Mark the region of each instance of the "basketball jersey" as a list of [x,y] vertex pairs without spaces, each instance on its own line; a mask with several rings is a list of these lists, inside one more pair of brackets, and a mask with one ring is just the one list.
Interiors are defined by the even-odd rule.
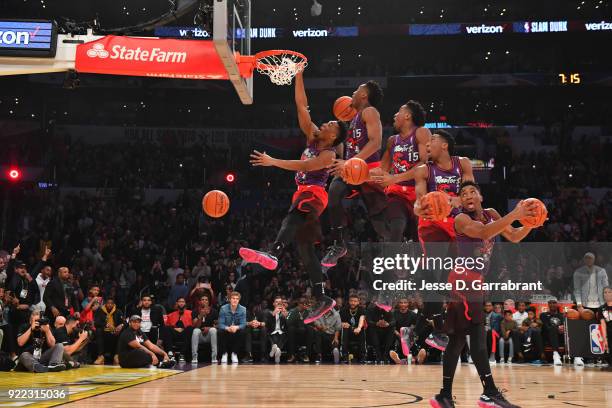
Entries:
[[[391,152],[392,158],[392,174],[399,174],[404,173],[416,166],[419,162],[419,156],[418,145],[416,137],[416,129],[406,138],[402,138],[399,134],[391,136],[392,140]],[[415,181],[413,180],[404,181],[396,184],[415,187]]]
[[[300,171],[296,172],[295,179],[297,185],[315,185],[323,187],[326,187],[329,175],[327,169],[319,169],[321,170],[307,171],[308,172]],[[326,150],[334,151],[334,149],[327,149],[319,150],[316,145],[316,143],[311,143],[306,147],[301,156],[300,160],[305,160],[316,157],[322,152]]]
[[[432,162],[427,163],[428,170],[427,187],[427,192],[437,191],[441,191],[446,193],[451,196],[458,196],[459,191],[462,179],[462,170],[460,160],[458,156],[451,156],[452,165],[451,169],[447,170],[442,169]],[[451,218],[459,214],[459,208],[453,208],[450,214]]]
[[[345,143],[345,160],[351,159],[361,152],[361,151],[368,141],[368,135],[367,128],[361,117],[361,111],[353,119],[350,124],[350,125]],[[367,163],[371,163],[380,161],[380,152],[377,151],[365,160]]]
[[[484,258],[484,269],[476,271],[484,275],[488,270],[495,241],[495,237],[485,240],[478,238],[473,238],[456,231],[456,241],[458,257],[464,257],[475,258],[480,257]],[[492,215],[487,210],[483,210],[483,214],[485,219],[484,225],[488,224],[494,221]],[[469,216],[473,220],[482,222],[482,220],[476,220],[474,212],[459,211]]]

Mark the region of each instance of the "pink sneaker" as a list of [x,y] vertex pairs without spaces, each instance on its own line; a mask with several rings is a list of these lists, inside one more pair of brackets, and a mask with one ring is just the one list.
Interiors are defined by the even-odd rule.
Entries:
[[270,270],[275,270],[278,266],[278,259],[275,257],[265,252],[255,250],[248,248],[243,247],[239,249],[239,254],[246,262],[251,263],[255,263],[260,265],[264,268]]

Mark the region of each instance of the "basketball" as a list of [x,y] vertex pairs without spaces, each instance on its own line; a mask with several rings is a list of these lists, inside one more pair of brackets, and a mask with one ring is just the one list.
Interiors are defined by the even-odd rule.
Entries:
[[537,198],[529,198],[524,201],[528,202],[532,202],[532,201],[537,203],[536,215],[531,217],[526,217],[520,220],[520,222],[523,226],[535,228],[543,225],[547,218],[548,213],[545,204]]
[[421,204],[423,206],[428,205],[432,210],[433,220],[437,221],[441,221],[445,219],[449,215],[451,210],[451,206],[449,201],[449,197],[446,193],[439,191],[432,191],[423,196]]
[[573,309],[568,309],[566,315],[569,320],[579,320],[580,318],[580,314],[577,310]]
[[352,98],[348,96],[341,96],[334,102],[333,109],[333,113],[336,118],[341,121],[349,121],[353,119],[357,113],[355,109],[351,106],[352,102]]
[[595,314],[592,310],[588,309],[584,309],[581,313],[580,315],[582,319],[587,321],[594,320],[595,318]]
[[357,158],[351,158],[345,162],[344,167],[344,172],[343,177],[345,181],[349,184],[356,185],[360,185],[368,179],[369,175],[369,168],[367,164],[363,159]]
[[214,218],[218,218],[223,216],[227,213],[229,209],[230,203],[228,196],[222,191],[218,190],[212,190],[205,194],[202,200],[202,207],[204,212],[209,216]]

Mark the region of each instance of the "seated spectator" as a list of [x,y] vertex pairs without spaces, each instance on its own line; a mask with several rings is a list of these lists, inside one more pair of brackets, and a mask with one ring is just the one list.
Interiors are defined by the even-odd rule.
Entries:
[[253,311],[247,310],[247,325],[245,333],[245,356],[243,360],[244,363],[249,363],[253,362],[253,356],[252,349],[255,338],[259,343],[260,352],[258,360],[259,362],[263,362],[266,360],[265,356],[267,349],[268,338],[265,320],[270,311],[266,310],[262,311],[256,306]]
[[158,366],[161,368],[170,368],[174,366],[175,362],[170,359],[168,354],[150,341],[145,334],[140,329],[141,323],[140,316],[134,315],[130,317],[128,327],[121,334],[118,344],[118,355],[119,365],[123,368],[145,368],[151,365]]
[[[397,344],[401,345],[401,332],[402,328],[413,328],[416,324],[417,316],[414,312],[410,310],[410,301],[404,297],[399,299],[396,309],[392,312],[394,317],[395,327],[393,328],[394,340]],[[406,357],[403,352],[401,346],[396,348],[398,348],[401,356]]]
[[154,305],[152,296],[148,294],[144,294],[136,308],[131,314],[139,315],[141,318],[141,323],[140,330],[147,335],[150,341],[154,344],[156,344],[160,338],[160,331],[164,324],[163,316],[164,312],[159,305]]
[[71,368],[78,368],[80,364],[78,360],[81,351],[86,347],[90,340],[88,330],[83,330],[79,329],[79,320],[73,316],[66,318],[59,316],[55,321],[53,333],[57,344],[62,344],[64,347],[64,363]]
[[113,298],[108,298],[103,306],[98,309],[94,315],[95,333],[95,339],[97,347],[97,357],[93,364],[100,365],[105,364],[105,356],[109,355],[113,356],[113,364],[118,365],[117,347],[117,343],[120,333],[124,326],[123,322],[124,320],[121,310],[116,306]]
[[540,364],[543,351],[543,345],[541,333],[539,329],[531,326],[532,322],[528,319],[525,319],[519,328],[521,344],[520,345],[521,350],[519,353],[519,357],[522,362],[528,362],[536,364]]
[[29,321],[31,323],[22,325],[18,332],[17,344],[19,348],[19,355],[18,364],[15,369],[18,371],[27,371],[37,373],[63,371],[66,367],[61,360],[63,360],[64,348],[62,344],[56,344],[56,340],[51,331],[48,319],[44,318],[41,319],[41,312],[36,308],[31,314]]
[[[288,355],[287,362],[292,363],[296,361],[296,354],[299,345],[305,347],[306,351],[301,357],[301,361],[305,363],[309,363],[313,340],[314,331],[312,327],[303,323],[308,314],[308,304],[306,299],[302,297],[298,301],[297,306],[290,311],[287,317],[288,343]],[[271,327],[269,331],[273,331]]]
[[[490,357],[489,360],[490,364],[494,364],[498,361],[496,359],[497,349],[497,341],[501,332],[501,321],[503,320],[502,305],[498,303],[494,305],[490,302],[486,302],[484,307],[485,309],[485,326],[487,338],[487,349]],[[493,352],[493,344],[495,343],[496,353]]]
[[289,334],[287,325],[288,311],[286,310],[281,296],[276,296],[273,303],[273,310],[265,315],[265,325],[267,328],[269,341],[271,345],[271,349],[269,353],[269,357],[274,359],[275,363],[279,363],[281,358],[282,350],[289,338]]
[[338,364],[340,360],[339,343],[340,345],[340,335],[342,328],[340,314],[333,308],[321,317],[321,318],[314,321],[315,333],[315,363],[319,363],[322,361],[323,355],[330,351],[333,358],[334,363]]
[[181,273],[176,276],[175,284],[171,288],[168,297],[168,306],[170,307],[176,304],[179,298],[187,299],[189,293],[189,289],[185,282],[185,276]]
[[175,311],[167,315],[164,332],[162,334],[162,339],[165,350],[168,350],[170,357],[177,353],[179,362],[184,362],[189,353],[189,349],[191,346],[191,342],[193,327],[193,322],[192,311],[186,308],[186,301],[184,297],[179,297],[176,302],[175,307]]
[[360,302],[360,298],[355,294],[349,295],[348,304],[340,311],[340,315],[342,324],[342,358],[348,362],[349,349],[349,345],[353,340],[359,343],[359,357],[360,362],[364,362],[366,358],[365,328],[366,321],[364,309],[359,306]]
[[386,311],[377,306],[376,302],[371,302],[366,311],[366,317],[368,325],[367,333],[370,344],[372,345],[376,353],[375,360],[381,364],[389,361],[389,352],[394,340],[393,334],[395,327],[395,322],[393,314],[391,311]]
[[562,365],[562,361],[559,352],[560,346],[564,341],[564,334],[565,328],[563,324],[563,316],[559,311],[557,300],[552,299],[548,301],[548,311],[541,314],[540,318],[542,322],[542,332],[545,343],[546,344],[550,345],[553,351],[553,361],[554,365]]
[[517,325],[513,318],[513,313],[509,310],[504,310],[504,319],[501,323],[501,330],[502,332],[500,336],[499,343],[500,360],[503,362],[505,355],[505,345],[508,344],[509,346],[509,350],[508,357],[505,361],[508,363],[512,363],[513,358],[514,354],[514,348],[513,335],[517,330]]
[[210,306],[215,306],[215,298],[214,291],[211,286],[210,282],[208,278],[201,276],[198,280],[189,294],[189,303],[194,311],[201,306],[200,303],[202,296],[208,296],[210,301]]
[[526,309],[526,303],[524,302],[519,302],[518,304],[518,308],[513,314],[513,318],[517,324],[517,327],[520,327],[523,321],[524,320],[528,318],[528,313]]
[[229,297],[229,303],[222,306],[219,313],[218,330],[218,343],[221,354],[221,364],[227,364],[228,354],[231,355],[232,364],[238,364],[238,355],[241,351],[241,348],[244,343],[246,324],[246,308],[239,304],[241,296],[239,292],[232,292]]
[[191,339],[192,363],[198,363],[199,344],[208,343],[211,345],[211,361],[214,365],[218,362],[217,357],[218,348],[217,331],[218,313],[214,307],[210,305],[210,299],[208,295],[203,295],[200,300],[200,305],[197,310],[194,310],[193,316],[195,316],[193,320],[193,331]]

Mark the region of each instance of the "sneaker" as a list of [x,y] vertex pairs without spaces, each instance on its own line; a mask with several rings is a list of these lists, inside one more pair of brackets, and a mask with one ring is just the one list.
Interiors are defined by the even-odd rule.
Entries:
[[308,355],[306,355],[301,359],[303,363],[308,363],[306,364],[310,363],[310,360]]
[[340,353],[338,348],[336,347],[335,347],[332,352],[334,364],[339,364],[340,358]]
[[322,358],[321,354],[317,354],[315,357],[314,362],[316,364],[320,364],[322,362]]
[[321,261],[321,266],[329,268],[336,266],[339,259],[347,254],[347,250],[344,245],[340,245],[334,244],[329,249],[327,253]]
[[584,366],[584,362],[582,357],[574,357],[574,365],[577,366]]
[[183,355],[181,354],[179,357],[179,363],[185,363],[186,360],[185,359]]
[[439,333],[440,334],[438,334],[433,333],[425,340],[426,344],[441,351],[445,351],[449,340],[447,335]]
[[55,365],[49,365],[48,367],[48,371],[51,372],[57,372],[66,370],[66,365],[62,363]]
[[231,356],[232,364],[238,364],[239,362],[238,357],[236,353],[232,353]]
[[248,355],[242,359],[241,363],[246,364],[251,364],[253,363],[253,359],[252,356]]
[[116,353],[113,358],[113,365],[118,366],[119,364],[119,357]]
[[270,358],[275,358],[275,356],[277,352],[278,346],[275,344],[273,344],[270,352],[269,355]]
[[491,354],[489,360],[489,364],[491,365],[495,365],[497,363],[495,357],[495,355],[493,354]]
[[176,362],[177,361],[171,360],[167,360],[169,361],[163,361],[159,363],[158,367],[162,369],[169,369],[175,366]]
[[49,371],[49,368],[37,362],[34,362],[33,365],[33,372],[36,373],[44,373]]
[[382,310],[386,312],[390,312],[391,311],[393,307],[391,305],[379,302],[375,302],[375,305]]
[[99,355],[101,356],[98,356],[96,360],[95,360],[93,364],[96,365],[104,365],[105,361],[105,359],[103,355]]
[[473,364],[473,360],[470,354],[468,357],[468,362],[469,364]]
[[444,396],[440,394],[438,394],[429,400],[431,407],[436,408],[455,408],[455,403],[453,398],[449,398],[448,396]]
[[260,265],[264,268],[270,270],[275,270],[278,266],[278,259],[274,256],[268,253],[261,251],[254,250],[249,248],[243,247],[239,249],[239,254],[243,260],[249,263],[255,263]]
[[512,357],[508,357],[507,362],[507,364],[512,364],[513,360],[513,359]]
[[227,352],[226,354],[225,352],[222,356],[221,360],[221,364],[227,364],[228,358]]
[[317,302],[309,312],[308,316],[304,320],[304,324],[309,324],[320,318],[326,313],[333,308],[337,304],[334,300],[324,295],[316,301]]
[[481,408],[520,408],[520,406],[513,404],[506,400],[502,392],[498,391],[490,394],[486,393],[481,395],[478,401],[478,406]]
[[77,361],[69,360],[67,363],[67,369],[76,369],[80,368],[81,364]]
[[558,352],[556,350],[553,354],[553,364],[558,366],[562,365],[562,360]]
[[192,357],[191,363],[194,364],[198,364],[198,356],[197,354],[193,354]]
[[393,360],[394,363],[398,365],[402,365],[403,363],[399,356],[397,352],[393,350],[392,349],[389,353],[389,357]]

